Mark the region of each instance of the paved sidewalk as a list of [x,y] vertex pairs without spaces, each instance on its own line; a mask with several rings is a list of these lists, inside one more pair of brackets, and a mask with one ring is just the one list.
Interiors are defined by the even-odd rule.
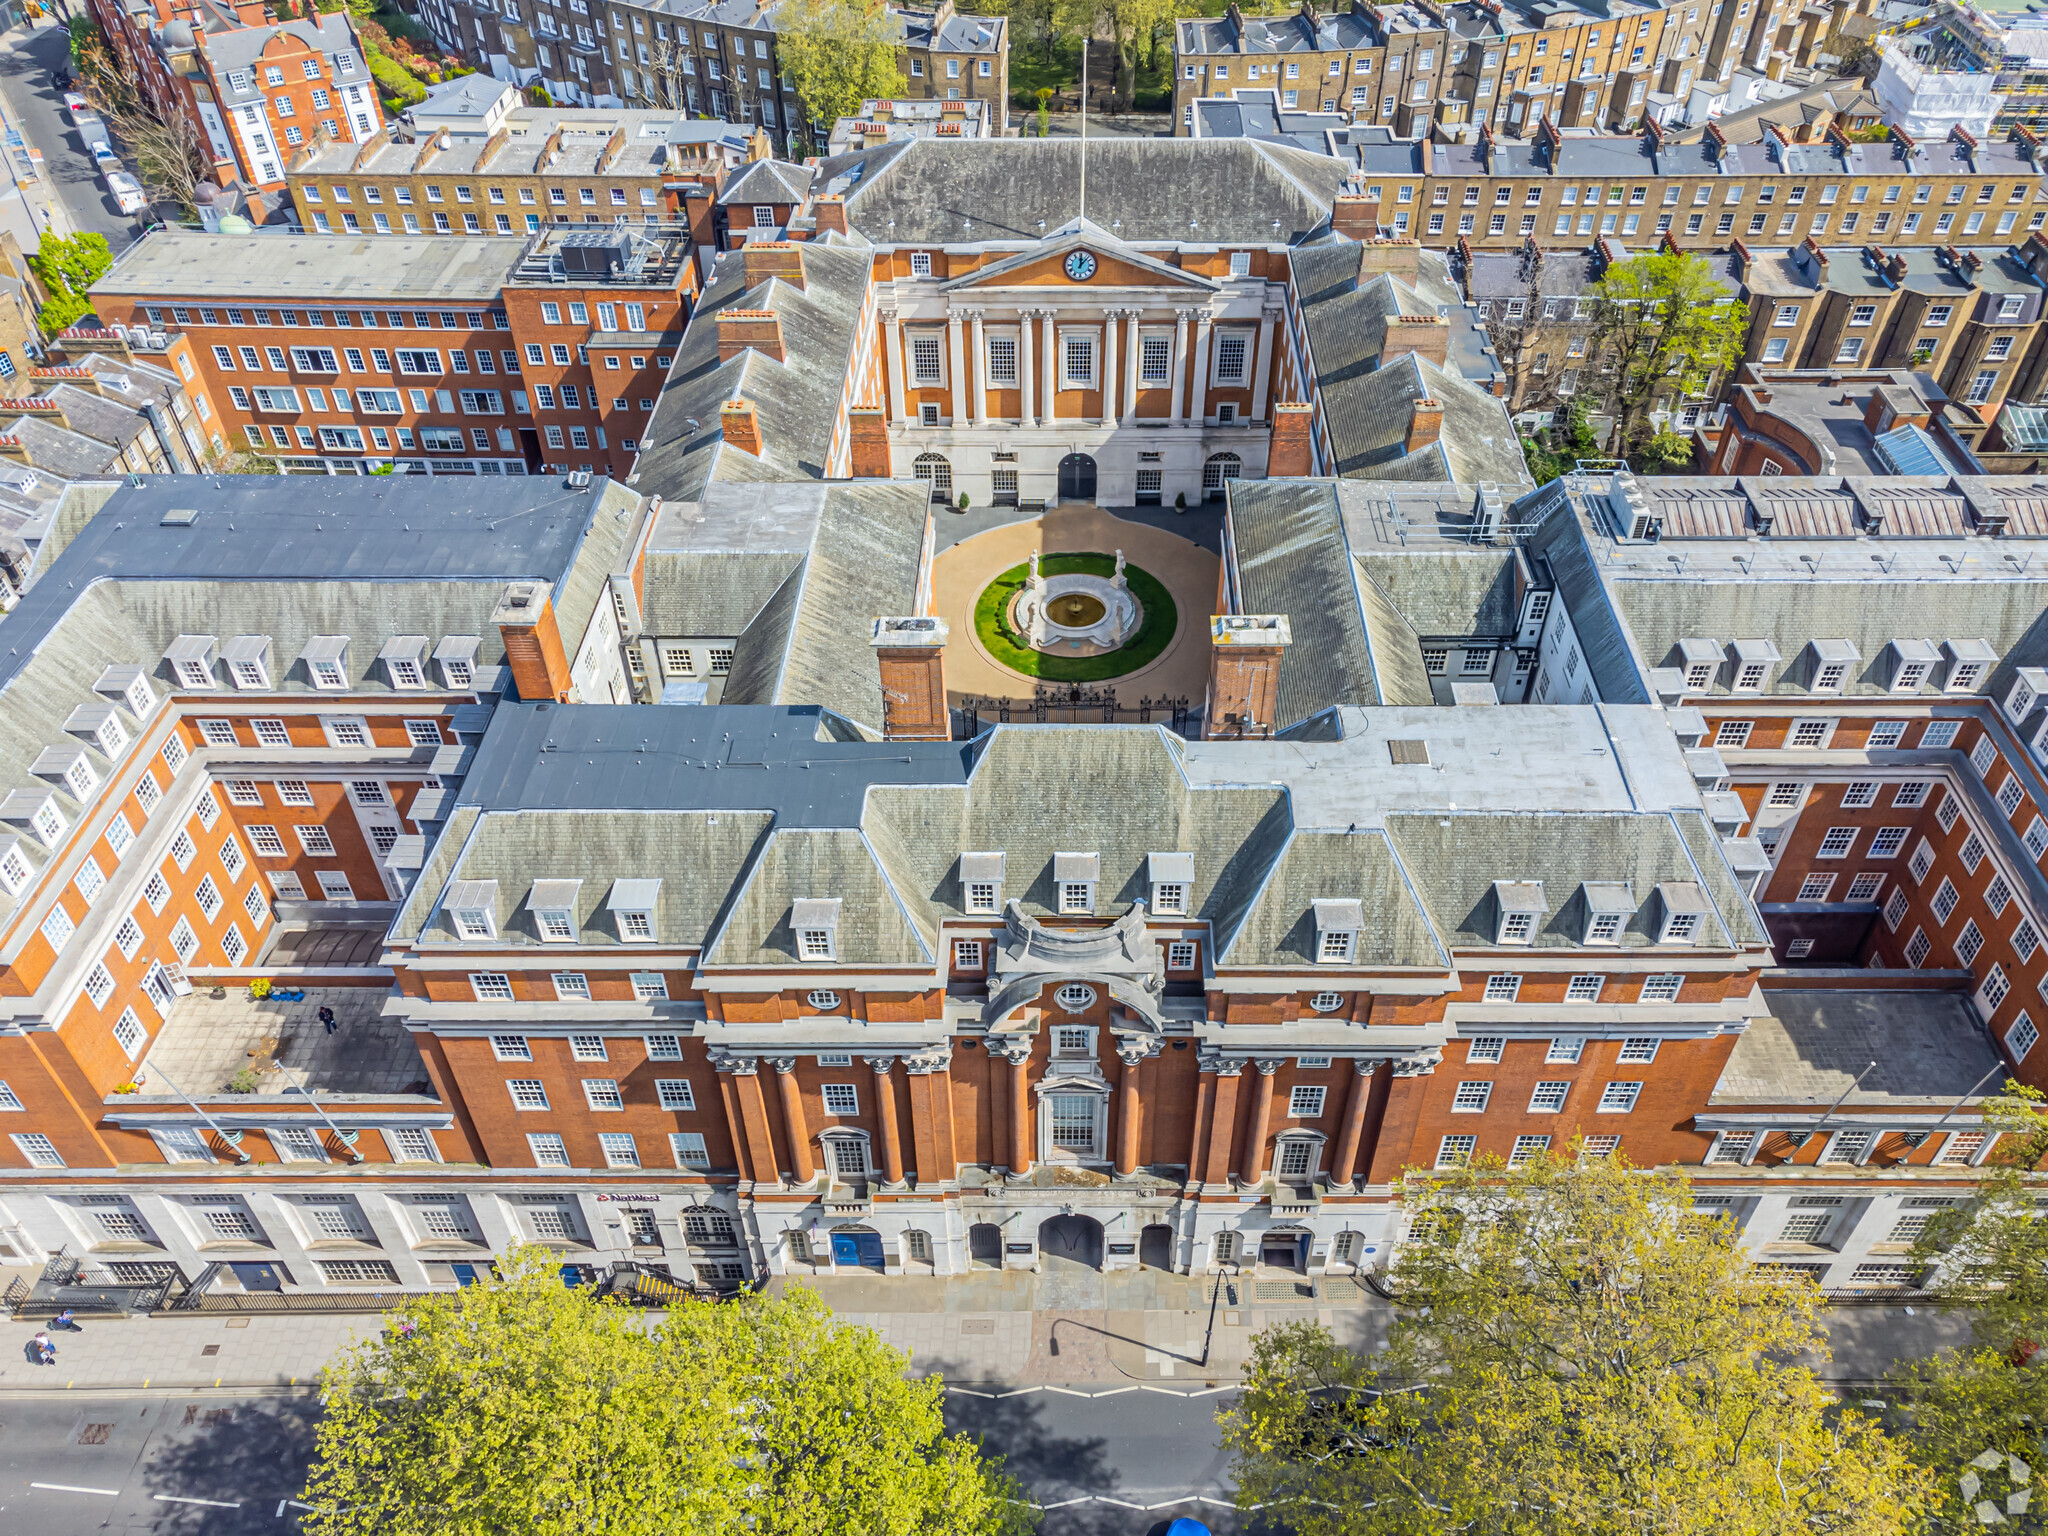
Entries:
[[[950,1277],[777,1277],[768,1290],[809,1285],[846,1321],[872,1327],[894,1346],[909,1350],[914,1373],[937,1371],[951,1381],[1019,1388],[1054,1386],[1101,1391],[1152,1383],[1199,1391],[1240,1381],[1258,1331],[1290,1322],[1320,1322],[1346,1347],[1371,1351],[1383,1344],[1392,1308],[1349,1278],[1315,1280],[1186,1277],[1150,1270],[1105,1274],[1050,1260],[1045,1274],[982,1272]],[[85,1318],[80,1332],[53,1332],[59,1358],[52,1368],[29,1363],[27,1343],[43,1324],[0,1321],[0,1396],[13,1392],[308,1388],[341,1347],[379,1331],[385,1314],[306,1314]],[[1843,1383],[1874,1383],[1896,1359],[1968,1343],[1968,1316],[1956,1309],[1888,1306],[1838,1308],[1827,1317],[1836,1356],[1820,1373]]]

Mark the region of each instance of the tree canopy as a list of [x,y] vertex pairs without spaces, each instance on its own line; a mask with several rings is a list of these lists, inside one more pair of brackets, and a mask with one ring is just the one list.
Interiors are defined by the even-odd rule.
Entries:
[[1266,1504],[1268,1517],[1304,1536],[1432,1535],[1483,1531],[1492,1536],[1893,1536],[1915,1529],[1928,1477],[1871,1421],[1845,1405],[1796,1358],[1825,1358],[1817,1289],[1802,1277],[1749,1264],[1727,1221],[1694,1213],[1682,1174],[1631,1169],[1618,1160],[1545,1157],[1513,1169],[1493,1162],[1411,1183],[1405,1200],[1415,1224],[1390,1273],[1396,1308],[1385,1353],[1366,1358],[1338,1347],[1322,1327],[1300,1323],[1262,1333],[1240,1402],[1222,1418],[1243,1507]]
[[1588,288],[1595,307],[1591,354],[1609,367],[1607,390],[1615,424],[1609,452],[1628,455],[1650,435],[1650,414],[1664,402],[1703,394],[1715,375],[1740,360],[1748,321],[1747,308],[1700,257],[1661,250],[1614,264]]
[[36,253],[26,259],[48,296],[38,311],[37,322],[47,336],[52,336],[75,323],[90,310],[89,289],[112,265],[112,254],[106,236],[89,232],[63,237],[45,230]]
[[798,94],[811,121],[829,128],[838,118],[857,116],[863,99],[888,99],[908,93],[898,62],[900,23],[881,0],[793,0],[778,13],[778,52],[784,74]]
[[971,1440],[944,1433],[939,1379],[906,1379],[907,1357],[866,1329],[838,1324],[814,1293],[679,1304],[660,1322],[562,1283],[552,1254],[528,1247],[505,1260],[500,1279],[414,1303],[402,1323],[345,1351],[324,1375],[325,1403],[302,1523],[313,1536],[660,1536],[812,1536],[825,1531],[859,1531],[865,1536],[986,1536],[1028,1530],[1031,1512]]

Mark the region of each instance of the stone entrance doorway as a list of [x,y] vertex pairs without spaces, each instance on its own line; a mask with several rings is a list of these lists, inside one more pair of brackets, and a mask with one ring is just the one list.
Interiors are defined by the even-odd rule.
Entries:
[[1041,1260],[1057,1260],[1093,1269],[1100,1269],[1103,1255],[1103,1228],[1097,1220],[1080,1215],[1061,1215],[1042,1222],[1039,1232],[1039,1247]]
[[1062,502],[1092,502],[1096,499],[1097,479],[1097,463],[1091,456],[1079,453],[1071,453],[1061,460],[1058,473],[1058,499]]

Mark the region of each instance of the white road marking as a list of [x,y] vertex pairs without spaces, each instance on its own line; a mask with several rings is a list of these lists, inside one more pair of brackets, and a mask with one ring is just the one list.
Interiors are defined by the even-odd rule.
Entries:
[[158,1494],[153,1496],[155,1501],[212,1507],[233,1508],[241,1508],[241,1503]]
[[118,1497],[120,1491],[70,1485],[60,1485],[32,1482],[29,1487],[42,1490]]

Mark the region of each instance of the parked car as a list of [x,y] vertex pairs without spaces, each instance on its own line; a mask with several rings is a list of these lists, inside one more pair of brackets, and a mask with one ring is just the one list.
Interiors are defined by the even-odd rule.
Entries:
[[91,104],[80,94],[73,91],[66,91],[62,96],[63,110],[75,124],[82,115],[92,115]]
[[111,145],[110,136],[102,120],[88,112],[75,117],[74,122],[82,143],[90,154],[97,145]]
[[96,143],[90,146],[90,152],[98,170],[102,173],[121,170],[121,166],[118,157],[109,143]]
[[150,201],[141,184],[128,172],[115,170],[107,172],[105,179],[108,191],[114,198],[121,213],[132,214],[146,211],[150,205]]

